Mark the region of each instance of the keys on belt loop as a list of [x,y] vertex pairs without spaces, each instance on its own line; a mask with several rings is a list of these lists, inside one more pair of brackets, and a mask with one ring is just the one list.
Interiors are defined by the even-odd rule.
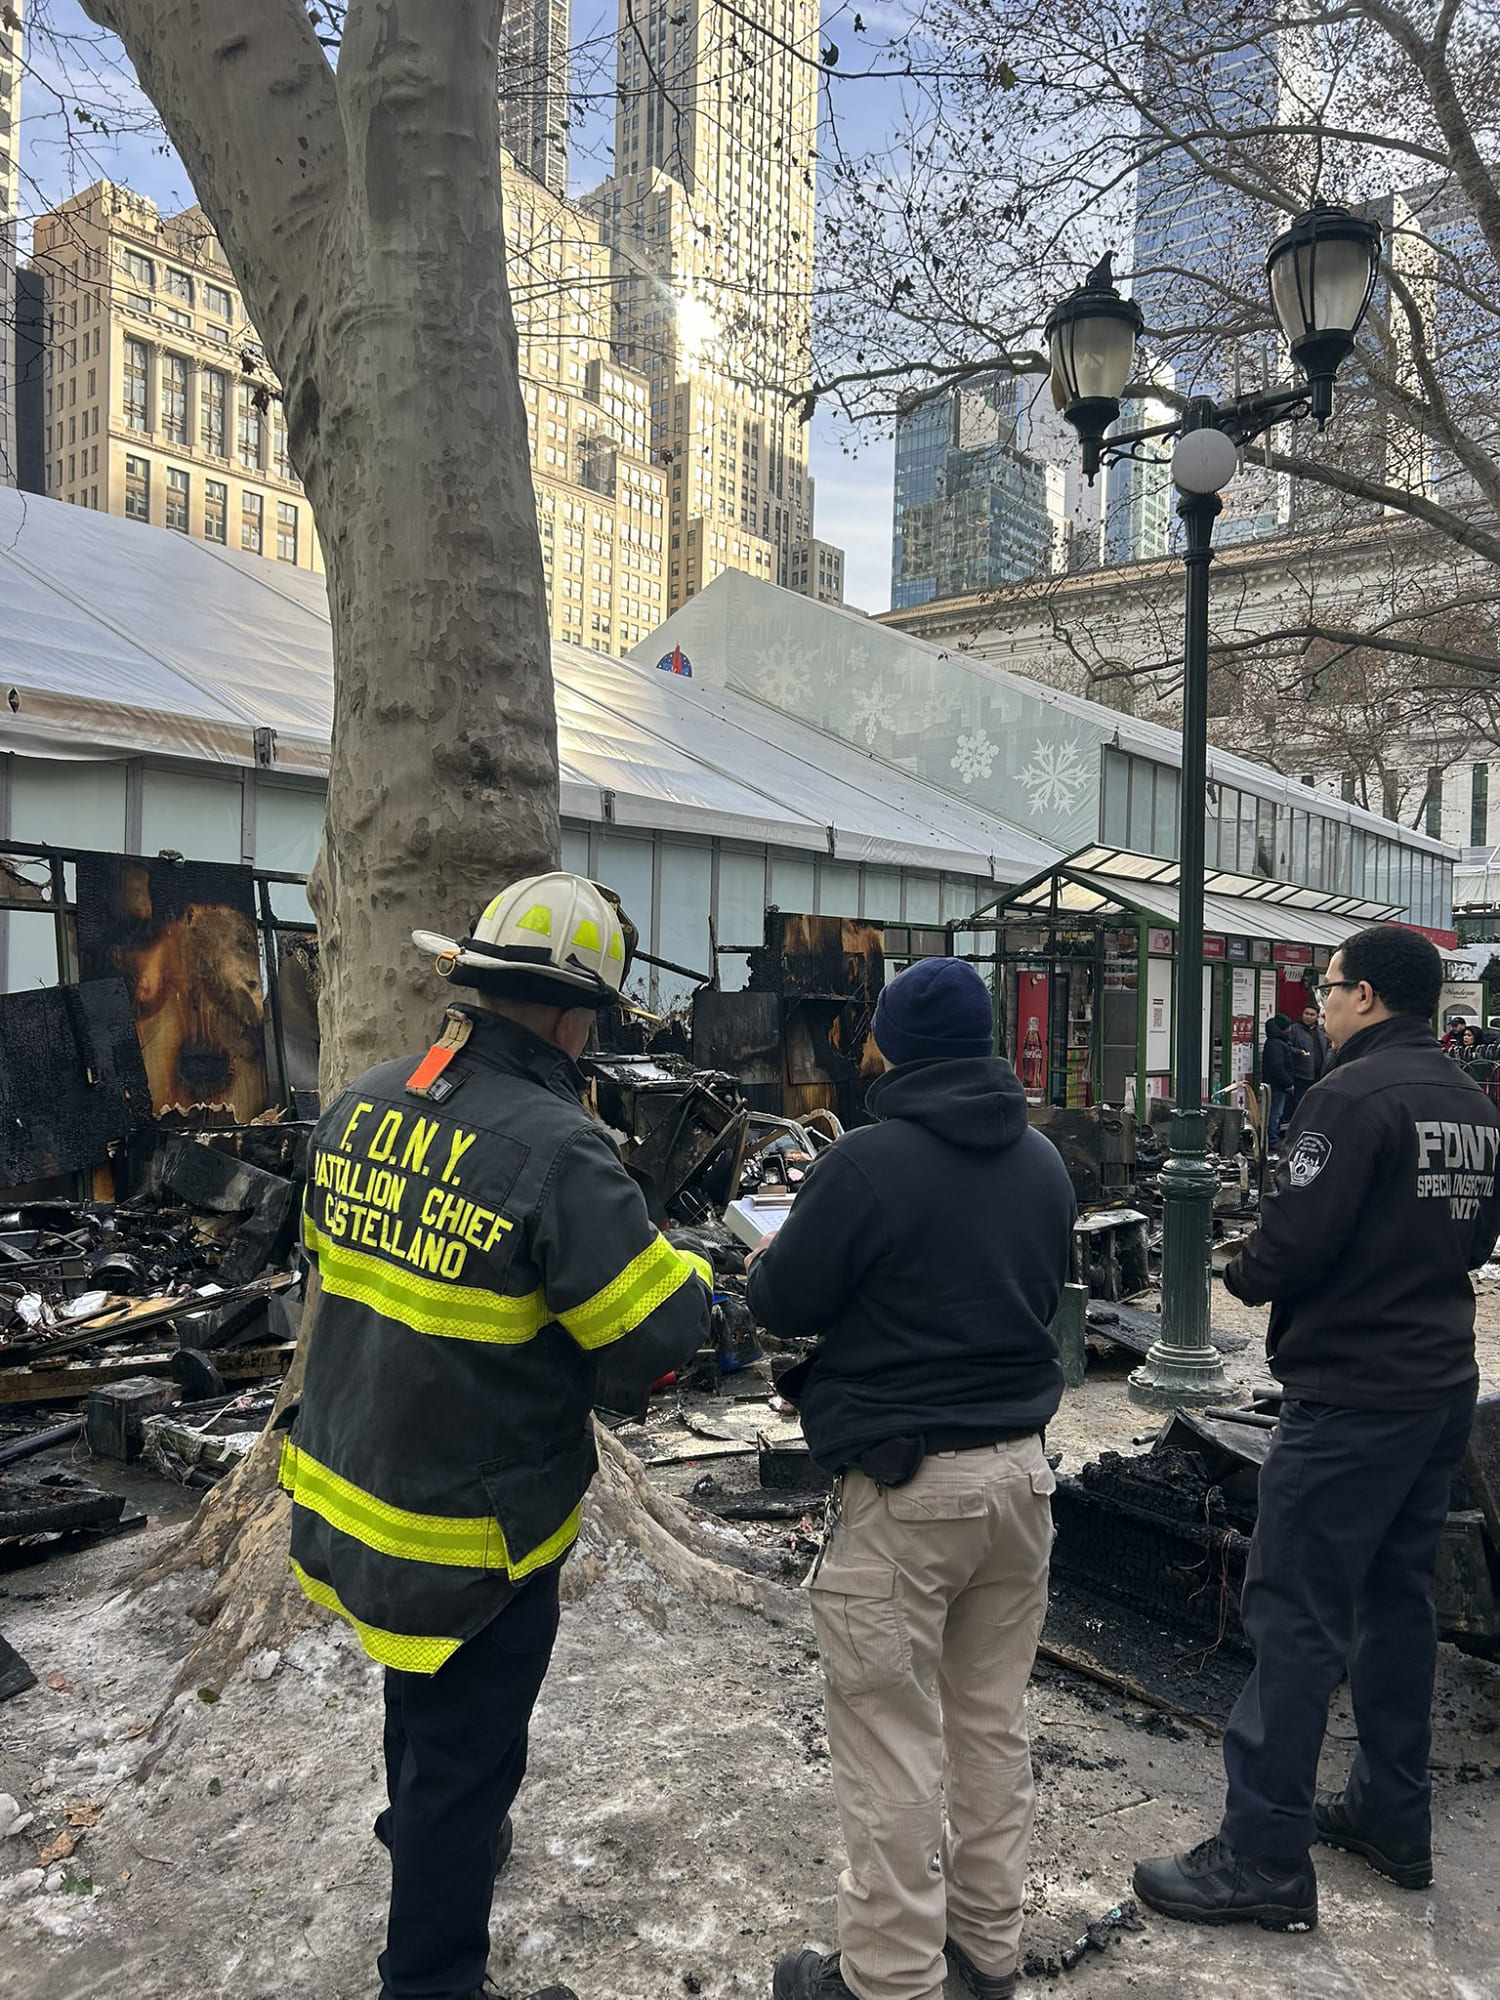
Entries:
[[830,1541],[841,1517],[844,1476],[841,1472],[835,1478],[826,1509],[824,1525],[817,1550],[803,1587],[809,1587],[820,1572]]

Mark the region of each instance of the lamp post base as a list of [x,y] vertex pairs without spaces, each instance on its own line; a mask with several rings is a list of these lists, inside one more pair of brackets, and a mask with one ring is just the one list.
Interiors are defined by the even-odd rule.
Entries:
[[1130,1400],[1151,1408],[1214,1403],[1229,1392],[1222,1361],[1210,1338],[1210,1250],[1212,1234],[1212,1201],[1220,1181],[1205,1157],[1206,1120],[1202,1108],[1178,1108],[1173,1114],[1170,1153],[1157,1179],[1163,1200],[1162,1334],[1129,1379]]
[[1166,1410],[1175,1407],[1201,1407],[1223,1402],[1230,1391],[1221,1359],[1215,1349],[1183,1348],[1161,1339],[1152,1345],[1143,1364],[1128,1377],[1128,1394],[1132,1403],[1151,1409]]

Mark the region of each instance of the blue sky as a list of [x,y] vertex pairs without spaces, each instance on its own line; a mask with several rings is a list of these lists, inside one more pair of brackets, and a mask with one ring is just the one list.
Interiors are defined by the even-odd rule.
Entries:
[[[46,15],[60,36],[78,37],[64,64],[34,35],[29,54],[38,75],[27,79],[23,101],[22,216],[106,176],[147,195],[168,211],[195,199],[181,162],[160,137],[147,131],[122,48],[86,19],[75,0],[46,0]],[[822,411],[813,422],[812,469],[817,482],[816,532],[846,549],[846,601],[869,611],[885,609],[889,602],[892,444],[876,432],[857,438]],[[608,76],[599,78],[600,62],[609,65],[615,7],[607,0],[574,0],[573,42],[582,52],[575,77],[587,100],[572,136],[574,191],[596,185],[608,172],[612,108],[607,100]],[[840,109],[859,145],[877,138],[885,87],[874,84]],[[106,133],[81,127],[72,112],[75,102],[91,109],[110,98],[120,106]],[[846,33],[837,23],[850,11],[845,0],[830,0],[824,12],[827,33]],[[865,6],[865,15],[874,24],[878,7]],[[85,82],[91,69],[102,83]]]

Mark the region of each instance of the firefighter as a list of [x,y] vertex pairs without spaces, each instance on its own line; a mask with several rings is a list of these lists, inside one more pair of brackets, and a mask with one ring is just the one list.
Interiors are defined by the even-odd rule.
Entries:
[[556,1637],[559,1571],[579,1530],[581,1504],[596,1466],[590,1410],[642,1413],[648,1387],[705,1341],[711,1308],[709,1266],[666,1242],[604,1131],[584,1110],[578,1065],[598,1009],[618,1004],[635,935],[611,893],[576,875],[553,873],[517,881],[494,898],[464,941],[413,933],[445,979],[467,990],[431,1050],[372,1068],[323,1113],[311,1140],[303,1238],[321,1280],[316,1329],[282,1457],[281,1480],[293,1497],[291,1563],[305,1593],[346,1620],[385,1673],[384,1753],[389,1803],[374,1831],[390,1852],[393,1876],[380,2000],[477,2000],[484,1992],[494,1878],[510,1852],[509,1810],[525,1771],[528,1725]]

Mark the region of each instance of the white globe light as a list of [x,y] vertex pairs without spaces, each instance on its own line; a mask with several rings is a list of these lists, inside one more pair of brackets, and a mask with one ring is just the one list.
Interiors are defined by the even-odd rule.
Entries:
[[1187,433],[1176,444],[1171,461],[1174,486],[1181,492],[1191,494],[1218,493],[1229,483],[1238,468],[1239,452],[1233,440],[1224,432],[1212,427],[1205,427]]

